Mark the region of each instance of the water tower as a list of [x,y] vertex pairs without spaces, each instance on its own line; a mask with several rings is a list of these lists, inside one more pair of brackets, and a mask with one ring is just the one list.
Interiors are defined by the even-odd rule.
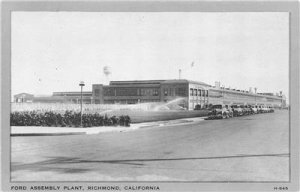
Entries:
[[103,68],[103,72],[105,76],[105,84],[109,85],[107,84],[109,84],[109,75],[111,74],[111,70],[109,66],[104,66]]

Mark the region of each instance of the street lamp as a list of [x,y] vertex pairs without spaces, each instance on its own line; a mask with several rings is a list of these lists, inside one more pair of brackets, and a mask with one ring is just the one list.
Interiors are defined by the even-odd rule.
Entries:
[[80,113],[81,119],[80,123],[81,121],[81,128],[82,126],[82,94],[83,86],[85,86],[84,82],[82,81],[80,81],[79,85],[81,88],[81,100],[80,105],[81,103],[81,108]]
[[255,92],[255,105],[257,106],[256,98],[257,88],[256,87],[254,88]]
[[225,99],[225,92],[224,94],[225,85],[223,85],[221,86],[222,92],[222,102],[224,105]]
[[282,91],[280,91],[281,103],[281,109],[283,109],[283,98]]

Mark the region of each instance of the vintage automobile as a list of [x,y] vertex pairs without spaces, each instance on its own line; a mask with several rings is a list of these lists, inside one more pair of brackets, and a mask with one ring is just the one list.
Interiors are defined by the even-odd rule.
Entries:
[[264,109],[267,113],[271,113],[275,111],[274,110],[273,107],[269,106],[265,106]]
[[263,112],[263,107],[259,105],[257,106],[258,112],[259,113],[263,113],[264,111]]
[[262,109],[263,113],[268,113],[270,111],[268,107],[266,106],[262,106]]
[[250,115],[251,113],[251,109],[247,107],[249,106],[245,105],[242,105],[240,106],[242,109],[243,115]]
[[233,117],[233,113],[232,110],[228,109],[228,106],[226,109],[226,106],[220,104],[218,105],[212,105],[208,114],[208,119],[223,119]]
[[252,114],[257,114],[258,112],[258,110],[256,106],[252,105],[253,106],[250,106],[251,111],[252,109]]
[[243,116],[243,109],[238,105],[232,105],[231,108],[233,112],[233,116],[235,117],[239,116]]
[[225,105],[225,107],[228,111],[230,119],[232,116],[233,118],[233,112],[232,108],[228,105]]
[[248,114],[250,115],[254,114],[254,111],[253,111],[251,106],[250,105],[246,105],[247,111],[248,109]]

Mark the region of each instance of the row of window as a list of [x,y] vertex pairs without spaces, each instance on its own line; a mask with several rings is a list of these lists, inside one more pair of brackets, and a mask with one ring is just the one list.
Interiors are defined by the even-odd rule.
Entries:
[[208,90],[195,89],[191,88],[190,89],[190,96],[199,96],[208,97]]
[[261,97],[257,97],[250,95],[246,95],[238,93],[231,93],[219,91],[210,90],[210,97],[224,97],[230,99],[230,98],[243,100],[246,99],[252,100],[256,99],[257,101],[261,100],[263,101],[267,98]]
[[158,96],[159,94],[159,90],[157,89],[151,89],[147,88],[149,89],[144,88],[142,89],[140,89],[140,95],[143,96]]
[[164,88],[163,91],[164,96],[187,96],[187,89],[184,87],[177,87],[175,88]]
[[[112,88],[105,88],[103,91],[104,96],[159,96],[159,89],[147,88],[140,88],[142,89],[134,88],[116,88],[118,89]],[[100,96],[100,90],[99,92],[96,88],[95,90],[95,96]]]
[[[106,88],[102,91],[104,91],[104,96],[158,96],[160,95],[159,91],[160,93],[159,89],[155,88],[140,88],[142,89],[134,88],[117,88],[119,89],[111,88]],[[163,91],[164,96],[187,96],[187,89],[183,87],[178,87],[176,88],[164,88]],[[100,96],[100,91],[96,89],[95,90],[95,97]]]
[[[103,91],[104,96],[159,96],[159,89],[155,88],[140,88],[142,89],[134,88],[117,88],[119,89],[111,88],[105,88]],[[166,96],[186,96],[188,95],[187,90],[185,87],[177,87],[175,88],[164,88],[163,91],[163,95]],[[193,96],[201,96],[208,97],[208,90],[194,89],[190,88],[190,95]],[[96,97],[100,96],[100,91],[99,89],[95,89],[95,95]]]
[[118,88],[120,89],[116,89],[116,96],[137,96],[139,95],[138,90],[139,89],[133,88]]

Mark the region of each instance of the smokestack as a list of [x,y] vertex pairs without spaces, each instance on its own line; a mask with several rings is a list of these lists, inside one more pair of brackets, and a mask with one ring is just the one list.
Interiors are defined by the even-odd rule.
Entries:
[[215,82],[215,87],[218,89],[220,89],[220,82],[216,81]]
[[181,69],[179,69],[179,79],[181,79]]

